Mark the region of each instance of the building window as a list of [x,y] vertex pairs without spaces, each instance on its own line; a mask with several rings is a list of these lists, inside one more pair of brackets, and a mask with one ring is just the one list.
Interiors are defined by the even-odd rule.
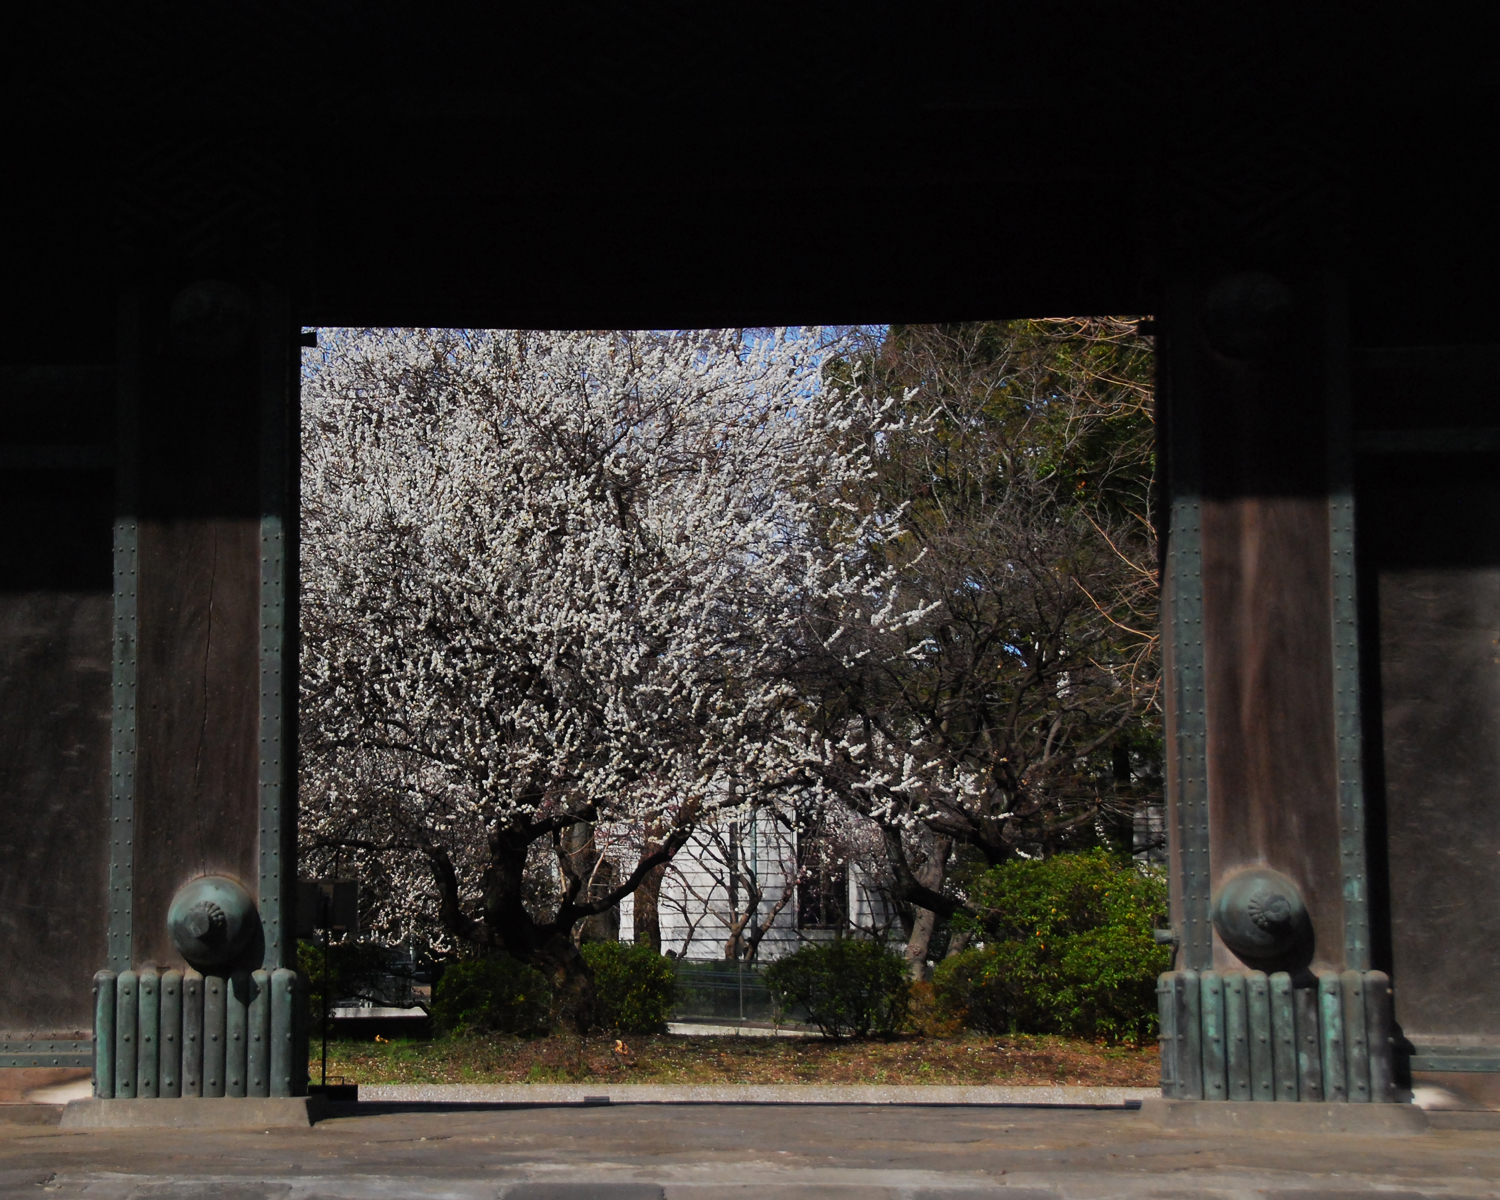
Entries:
[[827,840],[815,830],[798,838],[797,920],[799,929],[833,929],[847,927],[848,876],[846,864],[833,851]]

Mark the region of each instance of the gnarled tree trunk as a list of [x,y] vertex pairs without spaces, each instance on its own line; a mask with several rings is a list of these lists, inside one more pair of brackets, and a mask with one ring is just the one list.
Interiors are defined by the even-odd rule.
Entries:
[[634,940],[639,945],[649,945],[655,954],[661,952],[660,895],[665,869],[664,865],[651,869],[634,893],[633,919],[634,923]]
[[[924,982],[928,977],[927,957],[938,914],[930,909],[913,904],[915,914],[905,953],[913,982]],[[915,874],[922,885],[934,891],[941,891],[947,862],[952,846],[951,838],[936,837],[925,861],[916,869]]]

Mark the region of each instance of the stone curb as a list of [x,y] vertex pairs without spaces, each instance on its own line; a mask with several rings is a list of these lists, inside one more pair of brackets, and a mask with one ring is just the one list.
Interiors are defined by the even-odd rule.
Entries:
[[137,1128],[257,1129],[309,1127],[326,1114],[327,1104],[321,1097],[294,1097],[290,1098],[205,1098],[73,1100],[64,1108],[60,1124],[64,1130],[83,1130]]
[[1164,1129],[1227,1133],[1241,1132],[1338,1133],[1396,1136],[1426,1132],[1431,1127],[1426,1112],[1410,1104],[1328,1103],[1307,1102],[1271,1103],[1172,1100],[1156,1096],[1142,1102],[1142,1115]]
[[359,1101],[394,1103],[617,1104],[748,1104],[895,1105],[1016,1105],[1060,1107],[1123,1107],[1159,1096],[1159,1089],[1073,1086],[982,1086],[756,1085],[604,1085],[488,1084],[364,1085],[359,1085]]

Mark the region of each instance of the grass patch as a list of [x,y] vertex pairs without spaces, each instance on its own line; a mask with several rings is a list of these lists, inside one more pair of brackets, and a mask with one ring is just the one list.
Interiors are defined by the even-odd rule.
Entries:
[[[328,1073],[352,1083],[566,1083],[589,1082],[675,1084],[886,1084],[1155,1086],[1160,1078],[1156,1047],[1112,1047],[1060,1036],[966,1034],[945,1039],[914,1035],[884,1041],[833,1043],[810,1039],[659,1034],[587,1037],[556,1035],[530,1040],[501,1035],[381,1042],[338,1040],[329,1042]],[[320,1077],[316,1052],[310,1072],[315,1083]]]

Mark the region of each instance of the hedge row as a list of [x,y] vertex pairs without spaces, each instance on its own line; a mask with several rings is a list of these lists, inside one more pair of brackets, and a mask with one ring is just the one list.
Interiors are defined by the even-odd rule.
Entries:
[[933,982],[940,1004],[971,1027],[990,1032],[1058,1033],[1135,1044],[1156,1036],[1155,980],[1170,964],[1170,951],[1154,941],[1154,929],[1166,921],[1166,883],[1159,877],[1097,851],[1008,864],[985,873],[972,890],[970,901],[977,910],[984,947],[951,957],[938,966]]
[[[1155,942],[1152,930],[1166,918],[1166,886],[1159,877],[1097,851],[1012,863],[989,870],[970,887],[968,899],[978,917],[967,919],[970,933],[983,945],[942,961],[932,981],[938,1004],[948,1017],[985,1032],[1059,1033],[1117,1042],[1142,1042],[1155,1036],[1155,978],[1169,966],[1170,952]],[[763,978],[782,1012],[801,1011],[827,1038],[890,1036],[908,1024],[911,996],[906,959],[874,940],[842,939],[808,946],[765,967]],[[434,1017],[440,1029],[536,1035],[548,1030],[552,994],[542,974],[503,955],[449,966],[434,996]],[[587,942],[581,949],[594,975],[600,1025],[626,1033],[664,1030],[675,1000],[674,964],[644,945]]]
[[[542,973],[504,954],[453,964],[444,971],[434,993],[432,1013],[436,1027],[443,1032],[499,1033],[538,1037],[550,1030],[552,990]],[[664,1031],[675,1001],[675,975],[671,961],[653,952],[649,946],[614,943],[584,943],[582,953],[594,975],[599,1025],[622,1032],[641,1033]]]

